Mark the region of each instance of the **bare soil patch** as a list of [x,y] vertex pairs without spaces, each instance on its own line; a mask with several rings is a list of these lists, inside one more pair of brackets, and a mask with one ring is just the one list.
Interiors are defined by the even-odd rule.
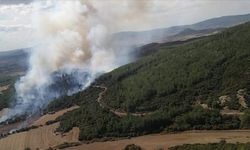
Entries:
[[4,86],[0,86],[0,94],[2,94],[2,92],[8,89],[10,85],[6,85]]
[[0,117],[7,113],[9,109],[7,108],[3,108],[0,112]]
[[47,114],[42,116],[31,125],[35,125],[33,126],[45,125],[46,123],[46,122],[54,120],[58,117],[63,115],[65,113],[69,111],[71,111],[75,109],[79,108],[79,106],[72,106],[72,107],[65,109],[61,110],[51,114]]

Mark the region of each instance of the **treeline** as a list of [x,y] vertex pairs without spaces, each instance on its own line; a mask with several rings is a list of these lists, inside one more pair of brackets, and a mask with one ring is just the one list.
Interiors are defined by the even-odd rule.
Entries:
[[91,88],[92,87],[85,89],[86,90],[74,94],[70,96],[63,96],[54,100],[50,102],[44,111],[45,112],[52,112],[60,110],[64,108],[68,108],[74,105],[80,105],[82,101],[89,100],[93,100],[97,99],[98,95],[101,90],[102,89],[95,88]]
[[249,150],[250,148],[250,143],[227,143],[224,141],[222,141],[218,143],[201,144],[187,144],[179,146],[177,146],[169,148],[169,150]]

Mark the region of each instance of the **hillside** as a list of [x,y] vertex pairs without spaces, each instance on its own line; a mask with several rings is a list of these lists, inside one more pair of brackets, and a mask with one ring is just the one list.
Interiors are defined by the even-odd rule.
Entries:
[[[101,76],[94,84],[87,89],[72,96],[63,97],[52,102],[48,107],[47,111],[51,111],[71,106],[75,104],[80,105],[80,108],[66,114],[58,119],[61,121],[58,131],[66,132],[76,126],[80,128],[80,140],[89,140],[95,138],[129,136],[134,136],[164,131],[180,131],[194,129],[227,129],[250,128],[249,122],[250,118],[249,111],[245,111],[245,114],[241,117],[233,115],[223,115],[220,111],[224,109],[244,111],[248,106],[249,102],[250,76],[250,23],[246,23],[226,30],[219,34],[177,45],[159,47],[156,53],[145,57],[133,63],[121,67]],[[242,105],[239,101],[244,101],[247,105]]]
[[177,46],[167,48],[159,47],[160,50],[156,53],[131,64],[121,67],[103,76],[97,80],[97,84],[105,84],[108,88],[103,100],[110,106],[116,108],[121,108],[130,112],[139,111],[154,111],[164,106],[163,103],[170,104],[170,100],[176,105],[180,102],[182,106],[184,103],[190,104],[198,99],[203,102],[209,104],[210,101],[217,100],[219,96],[226,95],[230,95],[236,102],[236,94],[239,89],[249,88],[249,75],[250,71],[249,50],[250,42],[249,29],[249,23],[232,28],[220,34],[189,43]]
[[4,108],[9,107],[10,104],[14,97],[14,84],[17,78],[21,75],[23,75],[28,68],[28,59],[27,61],[28,56],[27,49],[18,49],[20,50],[15,50],[3,52],[0,52],[0,111]]
[[15,50],[3,52],[0,52],[0,70],[1,74],[0,76],[7,76],[11,75],[22,74],[27,70],[28,66],[28,52],[27,54],[28,49],[21,49],[19,50]]

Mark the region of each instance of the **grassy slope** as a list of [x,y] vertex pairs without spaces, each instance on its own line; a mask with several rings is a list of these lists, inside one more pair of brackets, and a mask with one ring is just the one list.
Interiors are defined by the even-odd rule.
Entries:
[[[72,105],[76,103],[80,105],[79,109],[68,113],[60,118],[61,122],[58,130],[65,132],[76,126],[81,127],[80,140],[86,140],[110,136],[134,136],[163,131],[179,131],[193,129],[232,129],[240,127],[240,120],[236,117],[229,117],[221,116],[217,107],[210,110],[206,110],[198,106],[193,106],[193,103],[198,99],[211,105],[213,102],[217,102],[219,96],[227,94],[231,96],[233,101],[237,101],[236,96],[237,89],[246,88],[249,90],[250,56],[250,22],[227,30],[220,34],[182,45],[171,47],[163,47],[156,53],[146,57],[134,63],[126,65],[100,77],[95,84],[104,84],[108,89],[104,96],[105,103],[114,108],[120,108],[129,112],[142,111],[153,111],[153,113],[144,117],[127,116],[120,118],[116,116],[107,110],[101,108],[96,101],[97,96],[100,91],[95,88],[91,87],[84,91],[73,95],[68,102],[63,98],[49,105],[50,110],[53,110],[53,105],[61,108]],[[249,122],[249,117],[247,117],[245,122]]]

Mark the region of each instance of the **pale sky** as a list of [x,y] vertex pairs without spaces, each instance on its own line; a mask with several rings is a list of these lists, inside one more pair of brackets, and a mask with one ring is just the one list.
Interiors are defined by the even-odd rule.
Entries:
[[[198,22],[204,20],[216,17],[231,15],[245,14],[250,13],[250,0],[149,0],[155,5],[149,5],[151,12],[149,16],[148,14],[149,22],[141,23],[137,25],[132,23],[125,23],[119,28],[121,31],[128,30],[145,30],[149,29],[166,27],[178,25],[190,24]],[[15,49],[23,48],[33,46],[34,42],[33,39],[32,20],[33,14],[41,8],[34,8],[32,0],[0,0],[0,51],[10,50]],[[108,9],[112,9],[117,6],[108,6],[107,10]],[[108,3],[113,0],[99,0],[101,1],[105,1]],[[42,0],[48,2],[54,0]],[[121,0],[114,0],[119,1]]]

